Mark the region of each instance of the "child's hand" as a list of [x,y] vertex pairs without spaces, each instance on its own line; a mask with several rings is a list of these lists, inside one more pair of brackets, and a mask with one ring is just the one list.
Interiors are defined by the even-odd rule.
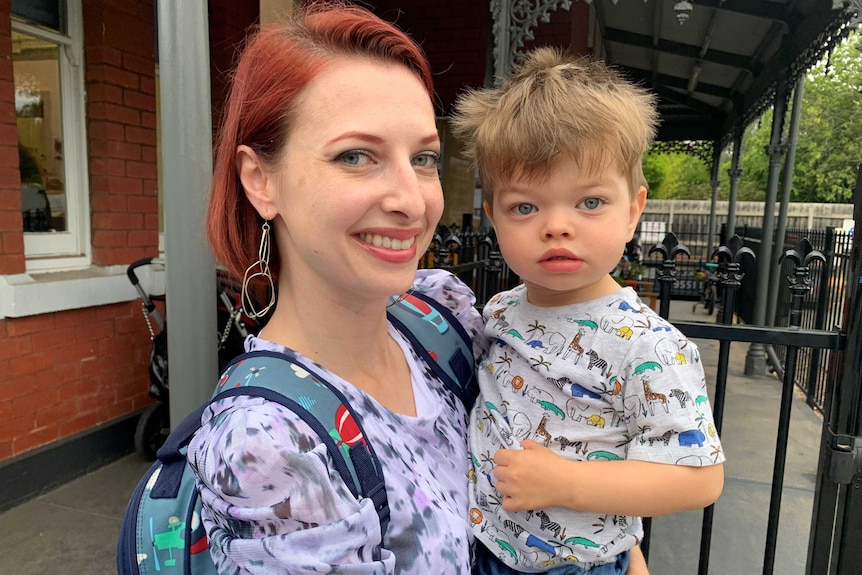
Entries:
[[504,510],[511,512],[546,508],[559,505],[560,494],[569,487],[556,478],[561,477],[556,471],[561,464],[571,463],[538,443],[525,439],[521,444],[523,450],[509,449],[499,450],[494,457],[495,461],[494,474],[497,480],[496,489],[505,497],[502,505]]

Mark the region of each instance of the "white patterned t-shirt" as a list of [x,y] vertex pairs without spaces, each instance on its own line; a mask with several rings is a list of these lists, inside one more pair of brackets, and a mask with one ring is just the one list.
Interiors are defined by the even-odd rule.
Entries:
[[641,518],[555,508],[512,513],[502,510],[502,497],[495,488],[494,455],[500,448],[520,448],[520,441],[531,438],[566,458],[579,461],[633,459],[673,465],[706,466],[724,461],[708,398],[698,347],[640,301],[630,287],[590,302],[560,307],[538,307],[528,303],[523,285],[494,297],[484,308],[485,334],[491,346],[478,371],[480,395],[471,414],[468,438],[471,463],[471,518],[476,538],[508,565],[523,572],[541,572],[574,562],[583,567],[610,561],[639,542],[643,535]]

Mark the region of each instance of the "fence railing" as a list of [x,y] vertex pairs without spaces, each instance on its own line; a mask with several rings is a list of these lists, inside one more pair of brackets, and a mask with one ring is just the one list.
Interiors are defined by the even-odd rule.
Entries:
[[[821,229],[786,229],[784,244],[785,249],[792,249],[803,237],[826,258],[824,262],[812,261],[810,273],[811,289],[804,297],[801,313],[801,328],[815,330],[833,330],[840,327],[849,285],[852,233],[832,227]],[[493,230],[440,225],[420,267],[446,269],[458,276],[475,292],[479,308],[496,293],[514,287],[521,280],[508,267],[498,251]],[[679,243],[688,249],[689,256],[675,258],[675,280],[669,285],[669,298],[698,300],[705,284],[698,273],[703,270],[706,262],[715,260],[707,251],[709,244],[709,231],[699,225],[676,224],[672,232]],[[795,383],[806,396],[808,404],[822,413],[828,385],[828,366],[836,359],[833,350],[812,347],[800,351],[796,360],[799,364]],[[740,264],[743,275],[739,297],[733,309],[741,323],[752,323],[757,277],[754,261],[745,261]],[[660,292],[659,272],[663,262],[661,253],[654,251],[649,230],[639,230],[641,245],[646,272],[642,280],[654,283],[653,292]],[[786,282],[780,280],[774,327],[787,327],[792,295]],[[761,251],[761,229],[744,225],[736,227],[736,233],[756,255]],[[780,376],[786,362],[786,346],[774,346],[776,354],[782,365],[775,366]],[[786,259],[781,265],[781,278],[792,276],[793,264]],[[726,243],[726,232],[724,228],[713,240],[714,249]]]
[[449,271],[460,278],[476,295],[477,308],[481,311],[484,303],[497,293],[515,287],[520,281],[516,274],[506,265],[499,252],[493,230],[479,229],[439,225],[427,252],[420,262],[420,268],[437,268]]

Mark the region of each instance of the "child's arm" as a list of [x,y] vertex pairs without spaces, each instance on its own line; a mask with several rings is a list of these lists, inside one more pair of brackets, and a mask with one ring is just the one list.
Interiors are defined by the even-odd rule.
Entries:
[[646,561],[642,551],[640,545],[636,545],[630,549],[629,564],[625,575],[650,575]]
[[637,460],[603,461],[570,461],[533,441],[525,440],[522,444],[523,450],[503,449],[495,454],[494,474],[497,479],[496,489],[505,496],[503,507],[507,512],[560,506],[581,511],[650,517],[709,506],[719,497],[723,486],[723,465],[719,464],[705,467],[695,467],[646,462]]

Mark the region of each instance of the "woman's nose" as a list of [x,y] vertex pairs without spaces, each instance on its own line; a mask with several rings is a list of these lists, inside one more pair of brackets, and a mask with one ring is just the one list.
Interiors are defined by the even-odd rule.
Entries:
[[410,165],[406,167],[400,167],[393,170],[391,181],[389,184],[390,188],[383,206],[387,211],[398,212],[402,214],[409,220],[415,220],[420,218],[425,214],[427,189],[433,182],[425,181],[429,179],[420,175]]

